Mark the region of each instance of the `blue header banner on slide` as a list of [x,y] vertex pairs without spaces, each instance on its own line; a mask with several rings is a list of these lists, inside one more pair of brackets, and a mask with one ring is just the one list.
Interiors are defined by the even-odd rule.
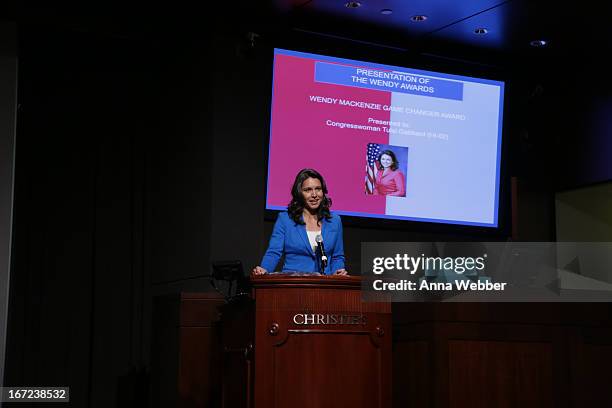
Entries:
[[368,68],[356,67],[317,61],[315,68],[315,82],[357,87],[392,92],[411,94],[454,100],[463,100],[463,82],[451,81],[405,72],[380,70]]

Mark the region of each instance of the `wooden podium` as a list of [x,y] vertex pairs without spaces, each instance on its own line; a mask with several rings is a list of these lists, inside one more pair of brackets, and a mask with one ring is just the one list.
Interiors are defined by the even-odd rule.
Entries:
[[365,303],[361,301],[361,278],[346,276],[305,276],[270,274],[252,278],[252,299],[227,305],[222,309],[223,339],[224,348],[223,407],[269,408],[299,407],[369,407],[391,408],[391,378],[391,307],[389,303]]

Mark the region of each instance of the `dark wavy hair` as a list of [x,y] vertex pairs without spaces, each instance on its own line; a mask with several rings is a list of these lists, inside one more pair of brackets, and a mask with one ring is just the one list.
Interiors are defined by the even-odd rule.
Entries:
[[328,192],[326,184],[321,174],[314,169],[306,168],[299,171],[295,178],[291,191],[292,200],[290,202],[287,209],[289,217],[297,224],[305,224],[302,219],[303,211],[305,207],[305,202],[301,190],[302,184],[306,179],[311,178],[318,179],[321,183],[323,195],[322,201],[317,210],[317,218],[319,222],[324,218],[329,220],[331,217],[330,208],[332,204],[332,200],[327,195]]
[[390,150],[384,150],[379,154],[378,158],[379,166],[379,170],[384,170],[384,168],[380,162],[382,155],[386,155],[390,156],[392,160],[391,169],[393,170],[397,170],[399,166],[399,162],[394,152]]

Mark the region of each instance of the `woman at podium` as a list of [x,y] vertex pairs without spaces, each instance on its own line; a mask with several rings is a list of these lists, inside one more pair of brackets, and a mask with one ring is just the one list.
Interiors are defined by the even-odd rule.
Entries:
[[261,265],[253,268],[252,274],[259,275],[273,271],[283,255],[286,256],[282,272],[301,272],[346,275],[344,259],[342,223],[339,216],[330,212],[332,200],[327,196],[328,190],[324,180],[320,173],[313,169],[302,169],[296,176],[291,191],[292,199],[288,206],[287,211],[279,213],[270,240],[268,248],[261,261]]

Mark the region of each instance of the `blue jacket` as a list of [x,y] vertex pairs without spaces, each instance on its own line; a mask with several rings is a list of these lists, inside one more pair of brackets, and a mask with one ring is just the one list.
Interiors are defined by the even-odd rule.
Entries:
[[[261,266],[270,272],[274,270],[282,255],[286,255],[282,271],[305,272],[319,272],[319,261],[310,245],[306,231],[306,226],[302,224],[296,224],[289,216],[287,212],[280,212],[278,216],[270,240],[269,246],[261,262]],[[321,220],[323,243],[329,261],[324,274],[333,274],[336,270],[344,268],[343,232],[340,216],[333,214],[330,220]]]

